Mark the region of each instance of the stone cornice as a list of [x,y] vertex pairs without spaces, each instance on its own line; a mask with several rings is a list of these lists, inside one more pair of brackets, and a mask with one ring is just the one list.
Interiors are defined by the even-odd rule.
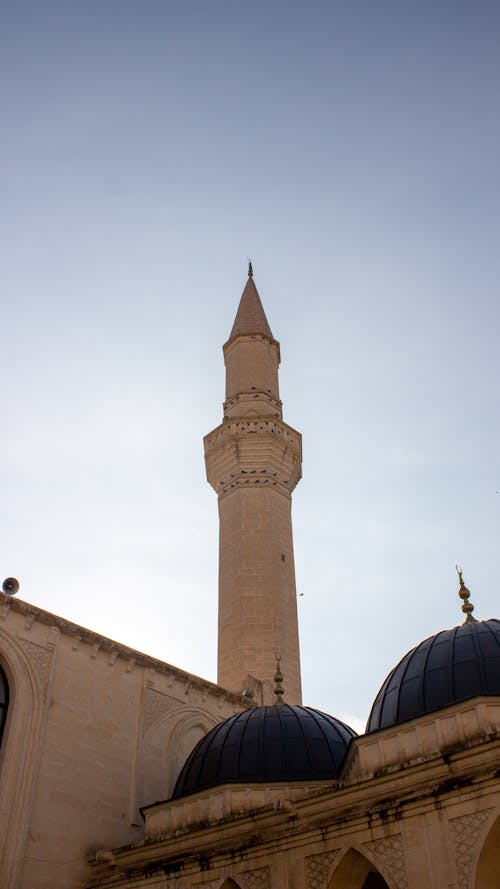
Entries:
[[373,777],[393,774],[411,766],[420,766],[440,755],[445,759],[466,754],[468,749],[500,737],[500,698],[493,696],[478,696],[473,698],[394,726],[360,736],[350,745],[342,770],[341,781],[347,784],[367,780]]
[[[181,864],[184,873],[197,872],[200,859],[221,861],[226,857],[232,861],[236,852],[258,847],[260,853],[270,848],[274,851],[321,841],[322,845],[331,841],[339,842],[359,829],[386,829],[387,825],[441,806],[445,799],[453,814],[454,800],[461,801],[465,787],[472,806],[479,795],[490,792],[496,787],[500,747],[500,738],[486,741],[467,751],[452,766],[441,757],[436,757],[432,764],[411,766],[398,774],[371,778],[358,784],[343,786],[325,782],[324,788],[304,788],[304,797],[297,798],[297,786],[281,787],[282,800],[271,799],[269,805],[251,808],[251,788],[246,808],[219,819],[204,818],[203,793],[186,799],[185,803],[198,809],[198,821],[167,835],[155,834],[141,843],[98,854],[92,860],[97,885],[125,884],[134,874],[175,873]],[[214,793],[241,793],[245,788],[217,788]]]
[[10,612],[23,616],[31,625],[35,621],[50,627],[55,627],[63,634],[84,643],[99,647],[100,651],[108,652],[117,658],[121,658],[128,662],[134,661],[135,666],[142,666],[187,682],[217,697],[223,697],[228,701],[245,709],[253,705],[243,696],[165,662],[145,654],[105,636],[76,624],[57,615],[34,606],[16,597],[6,595],[0,591],[0,616],[6,617]]
[[266,415],[249,417],[235,418],[225,421],[205,436],[203,440],[207,454],[218,445],[219,441],[231,435],[245,435],[260,432],[279,435],[289,445],[298,451],[302,458],[302,437],[300,433],[282,420],[277,418],[270,418]]
[[280,342],[262,333],[246,333],[244,334],[238,334],[232,337],[224,343],[223,348],[224,360],[231,350],[241,341],[259,341],[259,340],[268,344],[276,350],[279,365],[281,361],[280,348]]

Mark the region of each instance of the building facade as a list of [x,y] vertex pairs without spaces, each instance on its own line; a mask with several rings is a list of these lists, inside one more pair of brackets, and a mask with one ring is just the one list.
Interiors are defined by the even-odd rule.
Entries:
[[[283,421],[278,382],[280,350],[268,324],[250,269],[233,328],[224,349],[226,388],[223,422],[204,439],[207,476],[218,497],[220,525],[219,665],[217,686],[12,597],[0,593],[0,889],[131,889],[284,889],[500,889],[500,621],[474,621],[467,588],[459,578],[465,621],[461,626],[434,634],[406,655],[381,686],[364,735],[357,735],[333,717],[302,706],[291,517],[291,493],[301,474],[301,436]],[[284,691],[277,658],[285,672]]]

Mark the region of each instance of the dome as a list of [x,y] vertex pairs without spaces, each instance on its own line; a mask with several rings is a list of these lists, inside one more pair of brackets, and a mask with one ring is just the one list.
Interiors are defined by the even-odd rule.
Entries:
[[172,798],[176,799],[212,787],[229,783],[247,784],[277,782],[314,781],[338,777],[349,743],[357,735],[351,728],[333,717],[311,708],[284,704],[258,707],[235,714],[215,727],[199,741],[184,765],[177,781]]
[[458,627],[440,632],[422,642],[406,654],[385,680],[375,700],[367,724],[367,733],[405,722],[479,695],[500,695],[500,621],[495,618],[483,621],[470,620]]

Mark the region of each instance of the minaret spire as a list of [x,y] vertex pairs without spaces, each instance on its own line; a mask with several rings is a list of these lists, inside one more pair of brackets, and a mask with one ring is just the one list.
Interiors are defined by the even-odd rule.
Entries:
[[251,266],[250,262],[249,269],[249,275],[243,291],[236,315],[230,335],[229,340],[239,335],[256,334],[261,334],[272,340],[274,339],[258,292],[253,279],[253,274],[250,274]]
[[301,687],[296,596],[291,517],[291,493],[301,476],[301,435],[283,422],[278,380],[280,348],[271,331],[253,277],[252,263],[229,338],[223,347],[226,370],[226,395],[223,423],[204,438],[207,478],[218,495],[220,524],[218,682],[229,689],[239,691],[257,681],[261,683],[267,703],[273,702],[273,678],[276,671],[275,651],[279,651],[287,670],[287,700],[291,703],[301,703]]

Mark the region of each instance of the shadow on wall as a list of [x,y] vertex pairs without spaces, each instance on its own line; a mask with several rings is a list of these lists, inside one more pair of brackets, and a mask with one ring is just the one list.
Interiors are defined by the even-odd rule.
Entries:
[[474,884],[477,889],[498,889],[500,882],[500,814],[494,822],[487,835],[486,840],[480,852],[476,873],[476,880]]

